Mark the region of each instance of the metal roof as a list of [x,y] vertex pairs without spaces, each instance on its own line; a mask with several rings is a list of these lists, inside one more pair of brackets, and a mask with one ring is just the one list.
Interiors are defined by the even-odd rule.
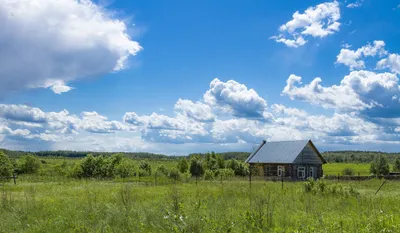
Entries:
[[256,151],[252,153],[246,161],[248,163],[293,163],[294,161],[310,140],[297,140],[295,141],[286,141],[268,142],[264,141]]

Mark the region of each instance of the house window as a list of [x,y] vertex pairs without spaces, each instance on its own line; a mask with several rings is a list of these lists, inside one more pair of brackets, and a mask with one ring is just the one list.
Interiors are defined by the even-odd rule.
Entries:
[[298,178],[305,178],[305,167],[298,167],[297,170],[297,174]]
[[276,175],[280,176],[284,176],[285,170],[284,166],[280,166],[279,164],[278,169],[278,173],[277,171],[278,174]]
[[315,173],[315,167],[310,167],[309,170],[309,177],[314,177]]

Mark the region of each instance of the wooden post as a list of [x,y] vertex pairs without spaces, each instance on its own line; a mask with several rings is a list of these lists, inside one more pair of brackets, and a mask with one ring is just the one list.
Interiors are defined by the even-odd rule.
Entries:
[[376,192],[375,195],[379,192],[382,187],[386,182],[387,181],[386,178]]
[[282,191],[284,187],[284,184],[283,175],[282,174],[281,179]]
[[339,181],[340,173],[338,173],[337,178],[338,183]]
[[16,184],[16,176],[14,172],[13,174],[13,178],[15,186]]
[[252,177],[252,168],[250,164],[249,167],[250,168],[249,171],[249,185],[251,189]]

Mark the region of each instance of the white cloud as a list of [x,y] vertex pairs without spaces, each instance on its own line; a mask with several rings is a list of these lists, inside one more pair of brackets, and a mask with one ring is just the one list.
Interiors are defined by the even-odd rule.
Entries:
[[346,7],[349,8],[357,8],[362,6],[363,2],[363,0],[358,0],[354,2],[347,5]]
[[58,94],[72,90],[65,83],[77,79],[96,76],[120,70],[126,67],[128,57],[136,55],[141,49],[140,45],[129,37],[126,25],[123,21],[116,18],[113,13],[96,5],[88,0],[79,1],[73,0],[22,0],[18,1],[0,0],[0,46],[0,61],[0,93],[19,90],[27,88],[48,87]]
[[[304,13],[295,12],[292,17],[293,19],[282,25],[279,27],[280,34],[271,38],[274,39],[278,42],[283,43],[290,47],[298,47],[304,45],[307,41],[302,37],[307,36],[318,37],[322,38],[335,33],[339,31],[340,23],[338,22],[340,18],[340,12],[339,3],[337,1],[322,3],[316,6],[307,8]],[[292,37],[293,39],[286,38],[288,36]]]
[[373,44],[374,45],[368,44],[356,50],[351,50],[347,48],[345,48],[341,49],[336,62],[337,63],[343,64],[347,66],[352,70],[365,68],[365,63],[362,59],[367,57],[372,56],[372,57],[377,55],[381,57],[387,54],[387,51],[384,50],[385,42],[383,41],[374,41]]
[[209,105],[199,102],[192,102],[191,100],[179,99],[175,105],[174,107],[175,111],[179,112],[185,115],[190,118],[193,118],[194,120],[206,122],[215,120],[215,116],[212,109]]
[[397,101],[393,100],[393,96],[399,96],[400,94],[398,79],[396,75],[391,73],[376,73],[369,71],[352,71],[349,75],[345,76],[339,85],[335,85],[328,87],[321,86],[321,78],[316,78],[309,84],[299,87],[294,84],[301,83],[301,77],[294,75],[290,75],[287,81],[287,85],[282,92],[283,95],[287,95],[292,99],[300,100],[326,108],[332,108],[340,111],[361,112],[365,114],[383,117],[388,117],[392,114],[399,115],[400,106],[398,105]]
[[232,113],[234,116],[250,118],[262,118],[265,110],[267,106],[267,102],[261,97],[257,93],[254,89],[249,89],[244,85],[232,80],[225,82],[220,81],[219,79],[215,78],[210,84],[210,88],[204,95],[204,101],[208,104],[213,107],[220,107],[223,111]]
[[381,60],[377,63],[377,68],[379,69],[383,69],[387,68],[391,70],[391,71],[395,73],[400,74],[400,55],[396,54],[390,54],[388,57]]

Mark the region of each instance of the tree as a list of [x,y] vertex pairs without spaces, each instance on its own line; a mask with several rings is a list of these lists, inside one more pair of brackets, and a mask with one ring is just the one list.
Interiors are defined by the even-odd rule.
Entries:
[[156,173],[162,175],[166,175],[166,177],[169,173],[168,169],[162,164],[161,165],[157,167],[156,172]]
[[342,175],[347,176],[353,176],[355,173],[353,169],[351,168],[344,168],[342,171]]
[[393,168],[393,171],[400,172],[400,159],[398,158],[396,158]]
[[198,158],[193,158],[191,159],[190,168],[190,172],[192,176],[198,177],[203,175],[204,173],[204,169],[201,160]]
[[124,159],[116,166],[116,170],[115,172],[117,176],[118,174],[121,178],[125,178],[133,176],[135,171],[135,165],[127,160],[128,159]]
[[139,172],[140,176],[150,176],[152,172],[152,169],[150,163],[146,161],[142,161],[139,166]]
[[186,158],[182,158],[179,162],[177,166],[178,170],[182,173],[186,173],[188,170],[189,166],[188,162]]
[[0,151],[0,181],[8,181],[10,178],[13,172],[13,165],[11,161],[8,157],[7,155]]
[[379,155],[375,160],[375,161],[371,163],[370,170],[371,173],[378,176],[381,175],[385,175],[389,174],[389,164],[386,157],[382,155]]
[[38,172],[39,168],[40,170],[41,163],[39,159],[35,156],[31,155],[27,155],[22,157],[18,160],[18,170],[20,173],[31,174]]

